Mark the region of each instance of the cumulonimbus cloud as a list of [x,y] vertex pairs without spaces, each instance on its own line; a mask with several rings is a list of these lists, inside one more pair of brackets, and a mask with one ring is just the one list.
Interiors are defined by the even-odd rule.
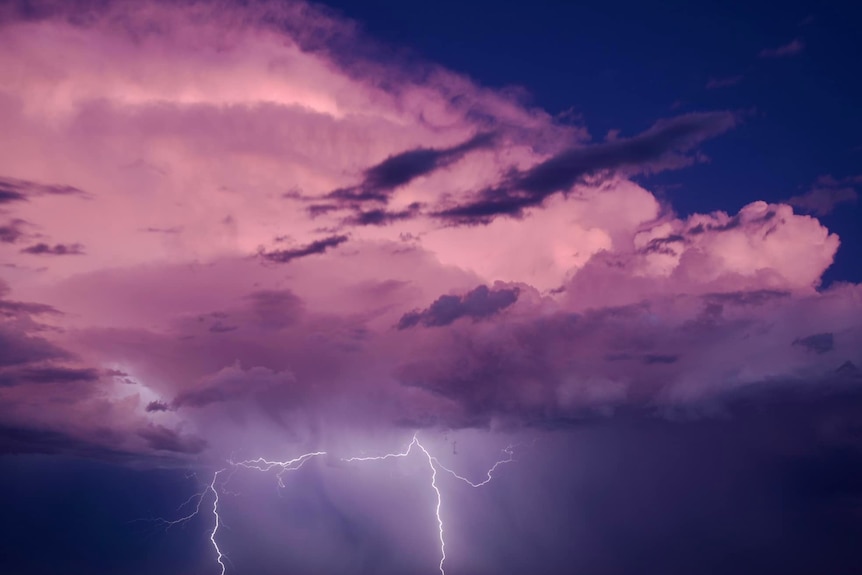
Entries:
[[586,416],[693,408],[766,383],[797,386],[855,376],[841,365],[862,365],[862,313],[858,285],[842,284],[818,291],[820,279],[839,249],[839,240],[814,217],[795,212],[791,204],[754,201],[737,211],[680,215],[632,178],[696,163],[701,144],[741,125],[735,111],[704,111],[658,120],[642,134],[593,143],[583,126],[563,124],[508,92],[494,91],[440,67],[364,58],[367,42],[344,21],[304,3],[109,2],[97,12],[83,3],[47,3],[32,11],[6,7],[0,22],[0,208],[0,248],[5,286],[0,292],[0,426],[11,431],[0,449],[185,458],[262,440],[274,428],[299,435],[332,427],[435,427],[561,426]]

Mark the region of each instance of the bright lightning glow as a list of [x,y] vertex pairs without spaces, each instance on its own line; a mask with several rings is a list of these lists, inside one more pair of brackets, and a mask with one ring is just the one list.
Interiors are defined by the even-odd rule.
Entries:
[[[212,511],[214,518],[214,524],[209,538],[216,555],[216,560],[221,569],[220,575],[225,575],[226,567],[223,559],[226,557],[219,547],[216,538],[221,522],[218,509],[219,501],[219,491],[216,486],[220,474],[230,469],[235,470],[239,467],[263,472],[279,469],[276,475],[279,487],[285,487],[283,477],[286,472],[299,470],[306,462],[315,457],[326,455],[326,451],[318,451],[304,454],[292,459],[283,461],[272,461],[261,457],[237,462],[229,461],[231,467],[216,471],[208,487],[203,491],[192,496],[179,507],[179,511],[196,499],[197,503],[194,511],[178,519],[172,520],[158,519],[169,527],[186,522],[199,514],[203,500],[210,491],[213,495]],[[437,519],[440,548],[440,560],[438,566],[441,575],[446,575],[444,565],[446,558],[445,548],[444,525],[441,513],[442,495],[437,482],[438,470],[442,470],[474,488],[482,487],[491,481],[494,473],[500,465],[514,461],[514,447],[510,445],[502,451],[508,456],[496,462],[486,473],[486,478],[479,482],[473,482],[440,463],[418,439],[415,433],[411,441],[403,451],[374,456],[341,458],[346,462],[357,462],[380,461],[395,458],[404,458],[412,453],[414,446],[423,454],[431,470],[431,486],[436,496],[435,514]]]
[[251,460],[247,460],[239,462],[230,462],[231,465],[240,466],[260,471],[268,471],[274,468],[282,468],[276,475],[278,479],[279,487],[284,487],[283,478],[284,473],[297,470],[303,466],[305,462],[314,457],[326,455],[325,451],[315,452],[307,453],[291,460],[283,461],[270,461],[261,457]]
[[414,437],[415,444],[420,448],[427,458],[430,467],[432,471],[431,480],[431,485],[436,494],[437,500],[435,512],[437,517],[440,545],[440,550],[441,556],[439,564],[439,568],[441,575],[445,575],[445,571],[443,565],[446,558],[445,549],[445,544],[443,528],[443,523],[441,518],[440,511],[442,500],[440,491],[436,484],[437,470],[434,464],[435,460],[421,443]]
[[214,496],[213,506],[214,524],[210,537],[211,542],[217,554],[217,561],[222,569],[220,575],[225,575],[226,566],[223,561],[224,556],[217,543],[215,537],[220,524],[220,518],[218,512],[219,494],[215,487],[216,482],[219,475],[224,469],[214,472],[212,483],[210,483],[209,490],[211,490]]

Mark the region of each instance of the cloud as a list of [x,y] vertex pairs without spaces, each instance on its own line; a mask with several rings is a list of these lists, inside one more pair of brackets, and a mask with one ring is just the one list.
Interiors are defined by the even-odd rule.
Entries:
[[793,345],[798,345],[806,348],[813,352],[820,354],[829,352],[833,350],[835,346],[835,339],[833,333],[819,333],[796,339],[793,341]]
[[235,365],[225,368],[214,374],[203,379],[196,388],[184,392],[175,398],[172,404],[175,407],[201,407],[215,403],[235,401],[259,395],[273,389],[283,388],[293,383],[295,379],[294,374],[287,372],[278,372],[262,367],[255,367],[248,370],[243,370],[238,361]]
[[715,89],[729,87],[739,84],[745,78],[741,75],[735,75],[737,76],[722,77],[716,78],[710,77],[705,87],[707,89]]
[[88,194],[82,190],[73,186],[52,184],[44,184],[31,181],[5,177],[0,177],[0,204],[18,201],[25,201],[30,197],[48,195],[57,195],[61,196],[72,195],[83,197],[88,197]]
[[409,205],[406,209],[399,211],[388,211],[384,209],[359,210],[352,216],[345,219],[346,224],[358,226],[365,226],[370,225],[379,226],[386,225],[391,223],[416,217],[420,211],[421,205],[417,202]]
[[159,451],[164,451],[175,452],[185,454],[193,454],[200,453],[206,447],[206,443],[203,439],[192,436],[185,436],[176,431],[160,425],[151,424],[146,427],[139,430],[138,435],[144,439],[152,449]]
[[421,324],[426,327],[439,327],[449,325],[460,318],[465,317],[475,320],[487,318],[514,304],[518,300],[519,291],[517,287],[511,288],[499,288],[493,290],[484,285],[478,287],[462,296],[450,295],[441,296],[436,300],[425,310],[415,310],[402,316],[398,323],[398,329],[405,329]]
[[[820,385],[844,362],[862,363],[858,285],[818,286],[841,243],[820,221],[783,203],[751,202],[735,212],[681,214],[633,177],[683,167],[701,160],[700,144],[739,125],[741,116],[731,111],[703,111],[660,120],[638,135],[591,142],[584,127],[532,107],[521,93],[491,89],[430,63],[379,57],[379,46],[368,47],[355,26],[320,8],[300,3],[188,4],[120,2],[92,9],[59,3],[27,19],[6,15],[0,36],[0,146],[0,173],[17,175],[2,180],[4,257],[9,285],[0,290],[0,367],[8,385],[0,386],[0,425],[27,430],[11,449],[39,449],[39,432],[96,452],[152,457],[225,457],[232,451],[324,441],[337,434],[409,434],[405,428],[558,429],[621,412],[659,418],[703,412],[750,387]],[[38,274],[30,268],[34,255],[71,254],[86,246],[87,257],[50,258]],[[833,333],[832,350],[818,354],[825,344],[808,337]],[[74,190],[40,182],[74,182]],[[819,188],[853,187],[822,180]]]
[[438,211],[437,217],[464,223],[485,222],[498,215],[520,216],[526,208],[540,206],[545,199],[555,193],[568,191],[587,177],[606,171],[625,171],[630,174],[661,171],[689,163],[691,159],[683,154],[705,140],[716,136],[734,127],[739,117],[729,112],[693,113],[657,122],[647,131],[628,139],[621,138],[595,145],[569,149],[529,169],[512,175],[499,185],[482,190],[473,201]]
[[92,382],[98,380],[100,374],[97,370],[90,368],[81,369],[77,368],[51,367],[28,367],[11,370],[0,371],[0,386],[23,385],[29,384],[62,383]]
[[22,249],[21,253],[36,255],[55,255],[59,256],[70,255],[84,255],[83,245],[77,243],[73,244],[58,244],[52,245],[44,243],[38,243]]
[[806,45],[799,39],[795,39],[787,44],[772,48],[764,49],[757,55],[761,58],[768,58],[772,59],[793,56],[802,52]]
[[14,219],[0,226],[0,243],[15,243],[26,234],[21,228],[28,222],[20,219]]
[[458,145],[442,149],[419,148],[400,153],[389,157],[375,166],[365,170],[363,182],[357,187],[335,190],[327,196],[332,199],[344,201],[375,201],[387,203],[390,192],[409,183],[416,178],[455,163],[471,151],[488,148],[494,143],[494,135],[486,133],[477,135],[469,140]]
[[275,250],[268,252],[262,252],[262,257],[269,261],[277,263],[287,263],[295,259],[317,254],[321,254],[332,248],[336,247],[348,240],[348,237],[344,235],[333,235],[320,240],[313,241],[306,245],[293,249],[279,250]]
[[795,206],[806,212],[821,216],[829,215],[838,205],[845,203],[855,203],[858,199],[859,195],[856,189],[862,184],[862,177],[858,176],[839,179],[829,176],[819,177],[809,191],[804,194],[791,197],[787,200],[788,204]]
[[167,411],[171,408],[167,403],[160,401],[155,400],[148,403],[145,409],[148,412],[162,412]]

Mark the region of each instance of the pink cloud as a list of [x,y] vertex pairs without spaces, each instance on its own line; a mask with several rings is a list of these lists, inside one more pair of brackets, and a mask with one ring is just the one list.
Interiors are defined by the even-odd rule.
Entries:
[[[62,3],[35,19],[4,15],[0,37],[0,193],[0,250],[7,289],[0,291],[0,423],[67,437],[64,449],[180,457],[242,449],[250,442],[351,428],[557,425],[587,413],[602,416],[620,409],[694,408],[738,389],[774,382],[825,381],[846,361],[859,364],[862,339],[859,285],[839,285],[818,292],[820,277],[832,262],[840,241],[815,218],[794,213],[790,205],[754,201],[734,214],[718,212],[681,217],[631,176],[687,166],[697,160],[698,145],[740,123],[734,111],[703,112],[662,119],[641,133],[591,143],[585,128],[562,123],[518,99],[427,63],[420,74],[396,61],[372,62],[344,49],[367,44],[349,25],[308,5],[261,3],[215,11],[207,4],[118,3],[97,14],[69,19]],[[39,254],[45,270],[28,267]]]

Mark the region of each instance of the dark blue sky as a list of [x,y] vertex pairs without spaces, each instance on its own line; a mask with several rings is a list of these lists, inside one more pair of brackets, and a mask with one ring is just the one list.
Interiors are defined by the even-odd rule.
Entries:
[[[444,0],[428,3],[375,0],[352,2],[333,0],[324,3],[360,22],[362,31],[410,54],[446,66],[491,87],[517,86],[527,90],[528,101],[552,114],[565,116],[587,127],[594,139],[603,139],[609,130],[620,130],[622,136],[638,134],[658,119],[689,111],[725,109],[748,112],[744,125],[702,147],[711,162],[641,180],[648,189],[666,196],[680,214],[721,210],[733,213],[752,200],[781,201],[808,191],[819,176],[831,175],[837,179],[862,175],[862,82],[858,60],[862,50],[862,8],[858,2],[713,2],[560,1],[500,2]],[[842,239],[842,246],[823,281],[862,281],[862,207],[858,202],[844,204],[821,220]],[[788,45],[796,39],[804,46],[800,52],[782,57],[762,57],[760,52]],[[707,88],[711,80],[724,86]]]

